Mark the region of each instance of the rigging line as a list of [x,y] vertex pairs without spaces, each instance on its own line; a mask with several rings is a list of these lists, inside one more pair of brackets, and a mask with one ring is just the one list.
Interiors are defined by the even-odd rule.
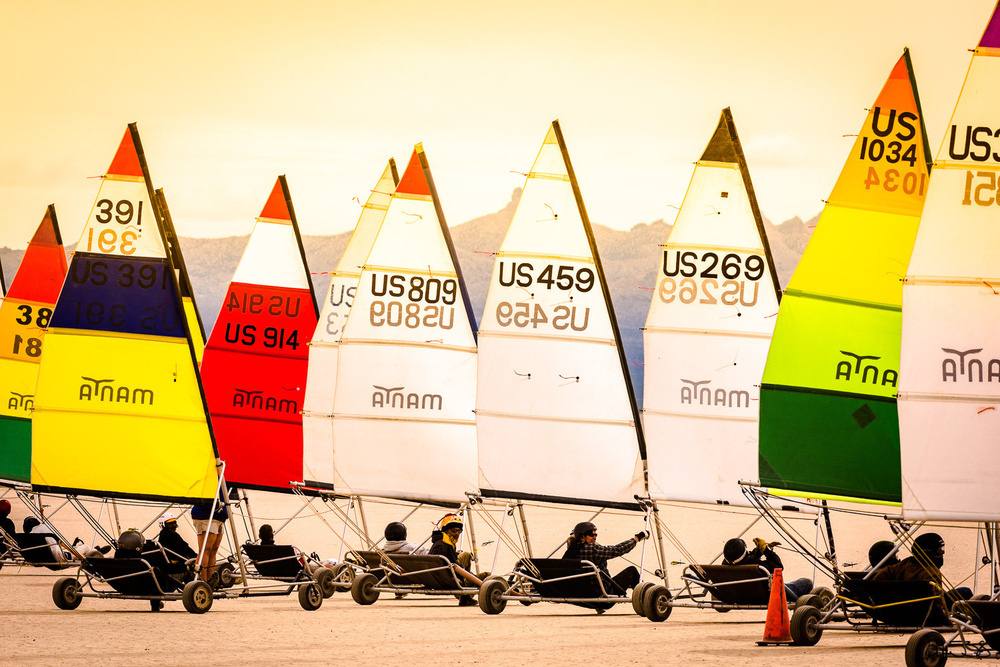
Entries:
[[[811,546],[806,538],[789,524],[783,525],[783,519],[767,505],[762,494],[760,496],[752,489],[744,486],[743,493],[757,507],[763,519],[776,530],[783,535],[798,548],[800,554],[813,561],[818,568],[824,570],[832,579],[837,580],[837,572],[829,565],[828,561]],[[816,520],[820,520],[817,515]]]
[[527,554],[523,547],[523,539],[516,521],[514,522],[520,544],[511,538],[507,531],[503,530],[496,518],[492,516],[489,512],[483,509],[482,514],[484,521],[493,531],[497,536],[498,540],[508,547],[518,560],[526,558]]

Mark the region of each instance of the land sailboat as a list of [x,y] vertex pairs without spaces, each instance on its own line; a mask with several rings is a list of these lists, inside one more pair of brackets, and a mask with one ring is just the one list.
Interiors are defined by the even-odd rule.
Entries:
[[0,479],[26,484],[31,480],[31,418],[39,365],[44,348],[45,333],[67,272],[67,264],[54,205],[49,205],[25,252],[19,268],[4,299],[0,303],[0,390],[4,394],[0,406]]
[[201,370],[220,454],[227,463],[227,481],[233,486],[291,492],[290,482],[300,480],[302,468],[302,409],[308,361],[308,341],[316,327],[318,313],[312,284],[285,176],[279,176],[252,231],[243,256],[235,272],[205,350]]
[[929,151],[909,52],[904,50],[867,116],[810,241],[783,296],[763,377],[760,411],[759,478],[762,486],[816,496],[894,503],[900,501],[899,437],[896,405],[901,327],[902,283],[929,184]]
[[780,298],[780,287],[746,161],[730,109],[726,108],[698,163],[661,256],[657,281],[644,331],[645,350],[643,424],[646,442],[650,497],[655,499],[743,505],[748,503],[738,482],[756,479],[759,387]]
[[309,360],[303,414],[303,469],[301,477],[305,485],[318,488],[333,488],[334,477],[333,462],[333,414],[340,340],[358,289],[361,272],[386,214],[394,190],[399,180],[395,160],[390,159],[364,206],[354,230],[335,271],[331,272],[331,282],[321,309],[318,323],[309,345]]
[[177,280],[155,204],[155,198],[136,125],[128,127],[101,185],[52,313],[39,366],[32,425],[31,482],[35,491],[111,497],[143,498],[172,502],[210,501],[218,495],[217,454]]
[[337,377],[333,401],[333,493],[346,496],[365,496],[445,503],[465,503],[468,493],[477,492],[476,423],[473,411],[476,381],[476,341],[474,313],[422,144],[417,145],[393,194],[361,272],[350,313],[338,345]]

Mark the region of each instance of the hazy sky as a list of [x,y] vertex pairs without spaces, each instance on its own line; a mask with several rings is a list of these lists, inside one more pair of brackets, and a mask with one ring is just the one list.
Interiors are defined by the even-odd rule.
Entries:
[[99,175],[105,172],[128,122],[138,122],[154,185],[164,189],[180,235],[219,236],[248,233],[278,174],[285,173],[304,234],[334,234],[354,227],[362,203],[391,155],[404,167],[414,143],[423,141],[448,221],[454,225],[503,207],[532,163],[551,120],[559,117],[592,221],[620,229],[661,218],[672,221],[694,167],[725,105],[732,107],[763,214],[774,222],[817,214],[840,172],[856,132],[904,46],[911,50],[932,151],[936,154],[974,47],[993,9],[994,0],[910,0],[904,3],[873,0],[680,0],[456,1],[198,2],[0,1],[0,45],[0,244],[23,248],[48,203],[55,202],[66,242],[75,242],[96,196]]

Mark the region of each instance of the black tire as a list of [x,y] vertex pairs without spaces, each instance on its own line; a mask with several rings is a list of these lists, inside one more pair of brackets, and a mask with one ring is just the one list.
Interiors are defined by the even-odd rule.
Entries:
[[655,585],[646,591],[643,601],[643,606],[646,618],[654,622],[663,622],[669,617],[672,611],[670,604],[671,597],[669,591],[665,586],[659,585]]
[[376,575],[369,573],[364,573],[355,578],[351,587],[351,595],[355,602],[362,605],[369,605],[373,604],[378,600],[380,593],[373,589],[377,582]]
[[235,566],[231,563],[225,563],[217,569],[219,585],[221,588],[226,589],[233,587],[237,581],[237,577],[235,573]]
[[507,590],[507,585],[505,581],[499,578],[492,578],[485,581],[480,589],[478,599],[481,610],[487,614],[492,615],[500,614],[506,607],[507,601],[502,597]]
[[323,598],[330,598],[337,590],[335,583],[336,576],[332,570],[322,565],[315,574],[314,578],[322,593]]
[[344,584],[346,584],[346,588],[349,589],[355,578],[356,574],[355,570],[350,564],[343,562],[336,565],[332,571],[334,574],[336,584],[342,584],[336,588],[345,588]]
[[793,604],[793,609],[797,609],[804,606],[812,606],[818,609],[822,609],[825,605],[823,599],[818,595],[810,593],[800,596]]
[[821,610],[825,610],[830,603],[834,600],[836,596],[833,590],[824,586],[817,586],[812,589],[809,594],[817,596],[822,600],[822,604],[816,606]]
[[632,607],[636,614],[645,618],[645,609],[643,605],[645,593],[656,583],[652,582],[640,582],[633,588],[632,601]]
[[164,602],[161,600],[150,600],[150,607],[152,612],[158,612],[162,610],[164,606]]
[[205,581],[199,580],[195,580],[186,584],[182,592],[182,601],[185,608],[188,612],[195,614],[201,614],[210,610],[214,599],[213,590]]
[[824,630],[817,625],[822,615],[820,610],[811,605],[805,605],[795,609],[790,620],[790,634],[794,644],[800,646],[812,646],[819,642]]
[[302,583],[298,588],[298,600],[303,609],[310,611],[318,610],[321,606],[324,598],[323,592],[320,586],[314,582]]
[[57,580],[52,589],[52,597],[55,604],[59,609],[68,610],[76,609],[82,603],[82,598],[79,594],[80,586],[76,579],[71,577],[64,577]]
[[946,664],[948,655],[944,652],[945,642],[941,633],[931,629],[924,628],[912,635],[906,644],[905,653],[905,664],[909,667],[942,667]]

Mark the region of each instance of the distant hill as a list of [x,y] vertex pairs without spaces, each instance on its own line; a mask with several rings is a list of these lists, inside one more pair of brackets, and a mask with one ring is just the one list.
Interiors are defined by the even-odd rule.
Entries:
[[[661,219],[650,223],[639,223],[626,232],[595,225],[595,236],[610,289],[638,400],[642,398],[642,365],[643,354],[642,331],[652,295],[659,258],[659,245],[665,242],[671,227]],[[206,331],[210,331],[222,306],[227,286],[243,253],[248,236],[221,238],[181,238],[181,245]],[[514,214],[522,190],[515,188],[510,201],[503,209],[450,228],[478,322],[481,318],[494,262],[492,254],[497,251]],[[765,227],[782,287],[786,285],[811,235],[816,218],[805,223],[798,216],[776,226],[765,220]],[[326,273],[334,269],[350,238],[350,232],[329,236],[305,236],[303,240],[318,299],[322,299],[329,282]],[[23,251],[0,247],[0,258],[7,283],[11,282],[23,255]]]

